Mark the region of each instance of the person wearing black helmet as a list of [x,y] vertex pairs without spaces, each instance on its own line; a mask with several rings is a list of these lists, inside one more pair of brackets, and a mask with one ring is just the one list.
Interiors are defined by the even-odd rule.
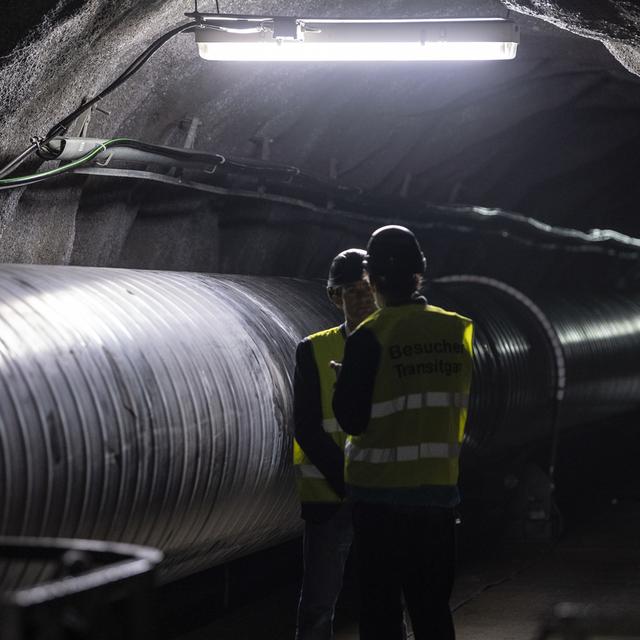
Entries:
[[404,227],[386,226],[375,231],[369,240],[364,263],[379,310],[367,318],[347,340],[340,374],[334,389],[333,408],[340,426],[350,435],[345,446],[345,478],[350,499],[354,504],[353,517],[361,597],[360,640],[399,640],[402,636],[402,599],[403,595],[416,639],[450,640],[456,637],[448,601],[453,587],[455,507],[458,503],[458,456],[465,426],[472,368],[472,321],[465,317],[428,304],[418,292],[427,262],[413,233]]
[[296,352],[296,367],[294,377],[294,463],[297,475],[302,517],[305,521],[303,548],[304,570],[297,615],[296,640],[331,640],[333,636],[333,620],[335,607],[342,585],[343,574],[353,535],[350,505],[344,503],[344,446],[346,435],[340,430],[333,414],[331,401],[336,374],[329,363],[341,360],[346,338],[375,308],[371,289],[363,274],[364,250],[350,249],[339,254],[332,260],[327,283],[327,293],[331,301],[344,313],[344,324],[310,335],[298,344]]

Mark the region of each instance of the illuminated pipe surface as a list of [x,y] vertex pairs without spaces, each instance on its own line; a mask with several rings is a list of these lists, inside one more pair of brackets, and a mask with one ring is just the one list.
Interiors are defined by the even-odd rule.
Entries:
[[335,323],[336,318],[321,286],[307,281],[92,268],[24,266],[0,266],[0,530],[3,534],[91,538],[139,543],[166,551],[165,576],[175,577],[289,538],[299,530],[290,449],[291,379],[295,346],[300,337]]
[[[295,346],[301,337],[338,321],[320,284],[284,279],[89,268],[4,265],[0,267],[0,534],[95,538],[157,546],[167,554],[163,579],[174,579],[292,537],[300,527],[291,464],[291,379]],[[429,301],[472,316],[476,325],[474,387],[464,451],[493,457],[551,435],[555,405],[559,428],[637,408],[640,395],[640,297],[611,294],[539,295],[534,302],[498,281],[464,276],[431,286]],[[9,577],[16,581],[27,580],[37,567]],[[0,583],[12,582],[0,571]]]

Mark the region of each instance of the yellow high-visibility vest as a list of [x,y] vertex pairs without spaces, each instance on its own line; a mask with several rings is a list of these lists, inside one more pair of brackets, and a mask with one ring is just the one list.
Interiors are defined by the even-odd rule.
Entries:
[[[330,360],[341,362],[343,357],[345,341],[341,326],[337,326],[327,330],[319,332],[308,337],[311,343],[314,358],[319,375],[322,415],[322,427],[343,451],[345,445],[346,435],[339,427],[332,408],[332,399],[336,375],[329,365]],[[313,464],[294,438],[294,461],[300,498],[301,502],[313,502],[338,503],[343,501],[335,492],[319,469]]]
[[473,326],[470,319],[434,306],[408,304],[379,310],[359,325],[372,331],[381,346],[381,356],[374,386],[370,420],[363,435],[349,437],[345,449],[346,482],[355,487],[388,489],[456,486],[458,478],[458,458],[465,427],[472,370],[472,344]]

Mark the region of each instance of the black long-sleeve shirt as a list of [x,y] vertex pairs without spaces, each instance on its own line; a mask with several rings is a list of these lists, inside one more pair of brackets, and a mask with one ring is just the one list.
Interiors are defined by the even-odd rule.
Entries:
[[341,372],[335,386],[333,400],[333,410],[340,426],[345,432],[351,435],[358,435],[364,432],[370,419],[371,409],[375,380],[381,356],[381,346],[373,333],[368,329],[364,327],[359,329],[347,339]]
[[[321,472],[338,495],[343,498],[345,492],[344,477],[344,452],[323,428],[323,421],[319,372],[315,361],[311,340],[305,339],[298,344],[296,351],[296,364],[294,376],[294,434],[297,441],[309,459]],[[340,503],[317,503],[303,502],[301,512],[302,518],[320,521],[330,518],[339,508]]]

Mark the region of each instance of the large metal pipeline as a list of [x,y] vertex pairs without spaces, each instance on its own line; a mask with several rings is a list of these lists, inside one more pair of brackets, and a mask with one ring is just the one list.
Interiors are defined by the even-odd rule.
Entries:
[[320,286],[305,281],[68,267],[4,266],[0,267],[0,530],[3,534],[92,538],[141,543],[167,551],[166,575],[174,577],[291,537],[299,528],[290,456],[291,373],[295,346],[300,337],[335,322],[335,316]]
[[[1,265],[0,271],[0,530],[2,534],[99,538],[157,546],[168,554],[164,577],[175,578],[291,537],[300,529],[290,458],[291,377],[294,345],[304,335],[337,321],[320,285],[288,279],[134,271],[111,269]],[[554,425],[569,426],[584,420],[590,407],[599,417],[638,407],[640,395],[640,299],[615,296],[542,297],[535,302],[497,281],[465,277],[437,283],[429,293],[433,302],[469,314],[476,323],[475,379],[466,448],[479,454],[498,454],[550,435]]]
[[551,438],[555,431],[640,409],[640,294],[572,292],[538,292],[534,299],[502,282],[480,276],[454,276],[441,279],[435,283],[429,297],[436,303],[468,315],[475,320],[473,390],[465,443],[466,453],[487,457],[502,455],[546,437]]

